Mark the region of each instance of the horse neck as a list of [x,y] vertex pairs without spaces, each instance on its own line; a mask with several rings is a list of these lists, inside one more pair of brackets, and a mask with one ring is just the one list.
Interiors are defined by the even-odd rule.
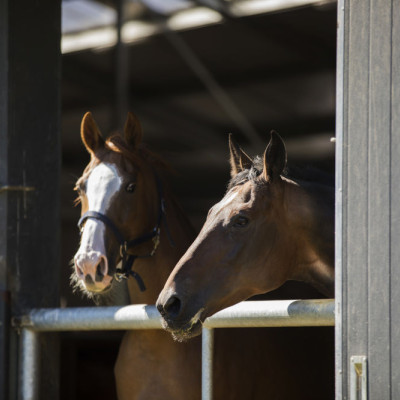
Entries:
[[165,202],[165,213],[161,222],[160,243],[154,256],[147,258],[137,259],[132,267],[142,278],[146,287],[146,291],[140,292],[136,281],[132,277],[128,281],[128,285],[131,304],[154,304],[169,275],[181,257],[192,242],[195,236],[195,232],[188,219],[167,186],[163,182],[163,195]]
[[293,275],[293,279],[307,282],[313,286],[322,293],[330,297],[334,297],[334,189],[328,186],[307,183],[299,184],[303,194],[304,208],[304,214],[301,219],[304,223],[296,233],[297,248],[296,267]]

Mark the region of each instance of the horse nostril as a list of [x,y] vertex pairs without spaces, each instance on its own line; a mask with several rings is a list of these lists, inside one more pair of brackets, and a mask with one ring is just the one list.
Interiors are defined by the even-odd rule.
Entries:
[[92,279],[91,275],[87,274],[85,277],[85,283],[89,285],[93,285],[94,284],[93,277]]
[[100,261],[97,266],[96,268],[95,277],[95,281],[97,282],[101,282],[107,273],[108,271],[107,265],[106,261],[104,257],[101,257]]
[[167,301],[164,306],[164,314],[166,314],[170,317],[176,317],[179,315],[181,308],[181,302],[179,298],[175,296],[171,296]]
[[96,269],[95,280],[97,282],[101,282],[103,280],[104,276],[103,272],[102,271],[101,262],[100,262],[97,267]]

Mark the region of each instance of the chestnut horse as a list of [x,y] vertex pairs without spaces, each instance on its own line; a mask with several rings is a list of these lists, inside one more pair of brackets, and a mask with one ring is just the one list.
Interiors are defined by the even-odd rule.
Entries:
[[202,321],[222,309],[258,294],[270,292],[289,280],[297,280],[308,282],[325,295],[334,296],[334,189],[329,185],[290,178],[282,175],[286,166],[286,151],[284,143],[276,132],[271,132],[271,139],[265,151],[263,161],[259,159],[253,160],[230,139],[232,177],[225,197],[210,209],[207,219],[199,235],[174,269],[158,299],[157,306],[165,321],[165,325],[175,336],[187,338],[200,334]]
[[[125,289],[118,282],[121,278],[131,276],[127,281],[130,303],[154,304],[158,294],[174,266],[194,238],[194,233],[188,221],[173,196],[164,177],[166,166],[159,158],[144,148],[141,143],[142,133],[139,121],[133,114],[128,114],[123,137],[116,135],[105,141],[90,113],[86,113],[82,121],[81,128],[82,141],[91,157],[90,162],[76,184],[82,209],[82,217],[79,223],[82,233],[80,246],[74,258],[75,264],[73,279],[80,288],[101,303],[106,303],[105,299]],[[200,399],[200,342],[187,343],[184,347],[173,341],[166,332],[154,330],[126,331],[120,348],[115,370],[118,398],[122,400],[143,399]],[[184,383],[178,384],[182,378]]]

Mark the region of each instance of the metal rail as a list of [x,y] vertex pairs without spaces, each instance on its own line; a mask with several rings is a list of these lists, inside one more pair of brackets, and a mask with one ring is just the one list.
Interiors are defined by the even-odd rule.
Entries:
[[[14,326],[22,331],[21,340],[20,386],[19,400],[37,400],[39,368],[38,336],[41,332],[60,331],[95,330],[161,329],[161,318],[155,306],[141,305],[132,305],[121,307],[98,307],[55,309],[35,309],[24,316],[13,320]],[[218,312],[204,322],[202,345],[202,400],[212,400],[213,332],[213,328],[276,327],[315,326],[333,326],[335,321],[334,310],[334,300],[294,300],[272,301],[246,301]]]

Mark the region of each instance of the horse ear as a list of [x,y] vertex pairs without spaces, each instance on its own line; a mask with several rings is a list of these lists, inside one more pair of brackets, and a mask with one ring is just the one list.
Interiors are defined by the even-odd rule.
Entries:
[[264,165],[263,176],[265,180],[273,182],[280,178],[280,176],[286,166],[287,156],[285,145],[282,139],[279,134],[275,130],[270,132],[271,137],[264,154]]
[[233,177],[243,170],[251,167],[253,163],[251,158],[241,149],[233,139],[231,134],[229,134],[230,161],[231,169],[231,177]]
[[81,137],[82,141],[86,148],[89,153],[92,154],[98,149],[104,146],[104,140],[98,127],[91,113],[87,112],[84,116],[81,123]]
[[126,142],[135,148],[141,143],[142,139],[142,128],[139,120],[133,113],[129,112],[128,113],[127,118],[124,129],[125,138]]

